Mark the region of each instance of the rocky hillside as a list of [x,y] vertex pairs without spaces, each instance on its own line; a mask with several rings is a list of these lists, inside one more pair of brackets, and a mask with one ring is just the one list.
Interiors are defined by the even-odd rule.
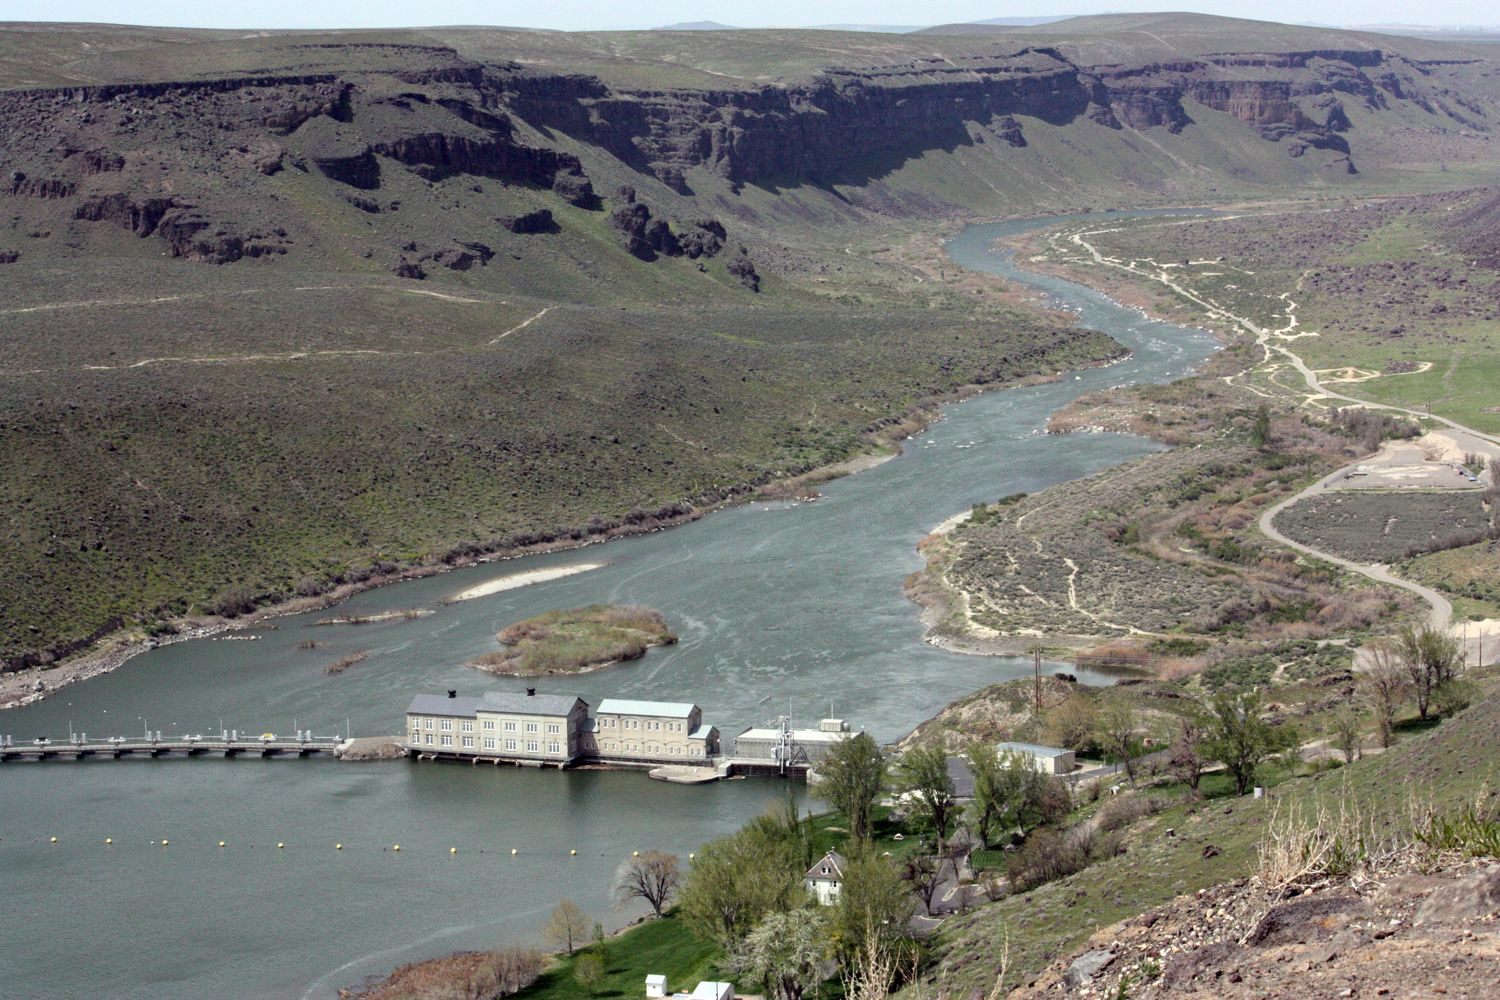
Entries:
[[[890,245],[982,215],[1272,193],[1454,185],[1497,162],[1490,136],[1500,117],[1500,78],[1486,49],[1192,16],[1120,16],[988,34],[903,36],[791,31],[570,34],[479,29],[256,33],[31,24],[0,25],[0,299],[0,443],[8,457],[0,502],[9,513],[0,567],[0,648],[8,665],[47,660],[109,629],[191,609],[227,611],[430,560],[638,528],[863,448],[891,420],[963,384],[991,385],[1116,355],[1107,339],[922,275]],[[1450,174],[1416,161],[1441,147]]]

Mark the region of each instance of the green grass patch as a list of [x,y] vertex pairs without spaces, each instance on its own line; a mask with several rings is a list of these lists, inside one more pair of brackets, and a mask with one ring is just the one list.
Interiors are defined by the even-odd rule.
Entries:
[[673,910],[660,918],[649,920],[608,940],[605,976],[592,996],[574,979],[574,970],[579,953],[560,957],[532,986],[515,995],[522,1000],[593,1000],[597,998],[638,997],[643,996],[645,977],[649,974],[666,975],[668,992],[690,991],[701,981],[722,979],[715,963],[719,956],[717,947],[692,936]]

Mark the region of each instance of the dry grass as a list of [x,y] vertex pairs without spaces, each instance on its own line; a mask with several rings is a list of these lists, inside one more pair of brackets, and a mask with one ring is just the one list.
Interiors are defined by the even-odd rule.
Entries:
[[497,640],[508,648],[472,660],[470,664],[492,672],[518,676],[581,672],[612,663],[640,658],[652,646],[674,643],[679,637],[669,629],[663,616],[655,610],[636,606],[596,605],[578,609],[551,611],[508,627],[497,634]]

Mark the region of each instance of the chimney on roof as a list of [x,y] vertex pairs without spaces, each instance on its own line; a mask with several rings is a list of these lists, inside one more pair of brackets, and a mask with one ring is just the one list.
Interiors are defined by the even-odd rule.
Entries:
[[447,692],[447,697],[450,699],[456,699],[456,690],[450,689]]
[[536,693],[536,688],[527,688],[527,697],[534,697]]

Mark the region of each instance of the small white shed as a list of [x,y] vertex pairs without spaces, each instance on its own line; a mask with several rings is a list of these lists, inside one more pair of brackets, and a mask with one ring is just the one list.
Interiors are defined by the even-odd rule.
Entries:
[[1058,775],[1071,773],[1075,767],[1075,755],[1072,751],[1019,742],[1006,742],[998,745],[997,749],[1002,758],[1008,754],[1026,761],[1037,770],[1045,774]]
[[659,1000],[666,997],[666,976],[658,974],[653,974],[645,976],[645,994],[648,1000]]

